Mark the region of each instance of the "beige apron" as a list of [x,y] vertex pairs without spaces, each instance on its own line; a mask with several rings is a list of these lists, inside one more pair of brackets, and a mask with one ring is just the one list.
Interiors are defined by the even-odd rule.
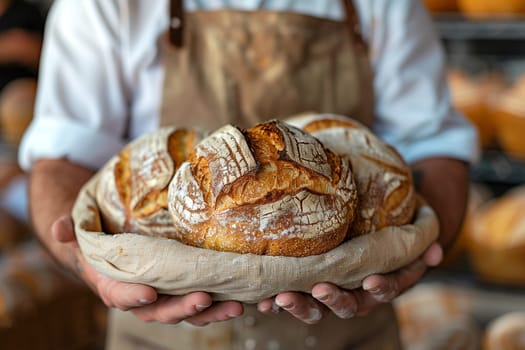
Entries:
[[[372,76],[365,43],[361,39],[357,16],[351,0],[342,1],[346,12],[346,23],[292,13],[261,11],[249,12],[232,10],[183,12],[182,0],[171,0],[171,30],[161,43],[165,62],[165,80],[161,124],[203,128],[211,130],[228,123],[246,127],[267,119],[284,117],[307,111],[331,112],[351,116],[368,125],[372,123],[373,111]],[[176,326],[142,322],[129,313],[113,310],[111,314],[107,348],[111,350],[166,349],[201,350],[262,349],[279,350],[321,349],[326,350],[361,349],[400,349],[397,326],[392,305],[383,305],[366,317],[342,320],[331,314],[316,325],[306,325],[284,312],[270,316],[261,315],[253,305],[245,305],[245,314],[240,318],[199,328],[183,323]]]

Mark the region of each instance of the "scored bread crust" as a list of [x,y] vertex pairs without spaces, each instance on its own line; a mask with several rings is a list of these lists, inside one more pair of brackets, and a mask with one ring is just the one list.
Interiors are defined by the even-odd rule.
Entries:
[[197,142],[204,138],[205,132],[172,127],[166,127],[133,141],[107,163],[101,172],[96,192],[96,199],[100,208],[103,224],[107,233],[115,233],[132,232],[152,236],[175,238],[174,227],[167,209],[167,192],[168,186],[177,168],[185,161]]
[[327,149],[321,142],[304,132],[277,120],[273,120],[244,130],[228,125],[218,130],[198,144],[188,160],[180,166],[169,186],[168,203],[179,240],[189,245],[222,251],[271,255],[300,256],[314,255],[328,251],[342,242],[352,221],[357,201],[357,195],[350,162]]
[[349,238],[375,231],[388,226],[400,226],[411,222],[416,208],[416,196],[410,169],[396,150],[382,141],[368,129],[358,122],[350,118],[333,114],[303,114],[284,120],[288,123],[304,130],[320,140],[326,146],[342,157],[348,156],[352,164],[353,172],[357,187],[358,199],[358,207],[356,211],[356,216],[348,233]]

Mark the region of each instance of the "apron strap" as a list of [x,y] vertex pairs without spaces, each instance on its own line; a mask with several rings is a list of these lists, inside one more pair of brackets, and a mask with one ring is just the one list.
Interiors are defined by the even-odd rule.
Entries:
[[[170,0],[170,25],[169,36],[171,44],[179,48],[183,46],[184,20],[184,11],[183,0]],[[350,34],[358,49],[366,51],[367,47],[366,43],[363,39],[360,29],[359,17],[352,0],[341,0],[346,14],[346,20],[350,33]]]
[[183,0],[170,0],[170,20],[169,39],[171,44],[179,48],[183,46],[184,19],[184,11]]
[[367,51],[368,47],[362,35],[361,30],[358,13],[357,13],[356,9],[352,0],[342,0],[343,5],[345,10],[346,20],[347,25],[350,33],[350,35],[354,42],[357,49],[363,52]]

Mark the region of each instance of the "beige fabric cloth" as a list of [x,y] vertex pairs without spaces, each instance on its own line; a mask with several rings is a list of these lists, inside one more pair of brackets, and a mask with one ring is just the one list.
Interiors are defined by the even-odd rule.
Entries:
[[215,300],[236,300],[248,303],[254,303],[283,291],[295,291],[310,292],[313,285],[321,279],[348,289],[359,287],[363,278],[371,274],[389,272],[407,264],[415,259],[437,238],[438,230],[437,220],[431,208],[425,205],[420,206],[414,224],[397,227],[388,227],[350,240],[324,254],[302,257],[265,256],[215,251],[189,246],[172,239],[163,239],[131,233],[108,235],[102,232],[101,220],[94,194],[99,177],[95,176],[82,190],[73,209],[77,239],[87,261],[98,271],[117,280],[151,285],[164,294],[180,295],[195,291],[209,291]]
[[[306,111],[315,111],[348,115],[370,126],[373,119],[373,98],[372,75],[366,50],[355,29],[359,27],[350,1],[346,1],[349,24],[295,14],[263,11],[251,12],[227,10],[189,13],[184,17],[183,47],[170,46],[166,36],[162,41],[165,70],[165,84],[162,108],[162,126],[173,125],[212,130],[229,122],[245,128],[265,119],[280,118]],[[174,241],[155,239],[134,234],[108,236],[100,233],[100,220],[91,194],[96,178],[85,189],[75,209],[76,227],[80,245],[88,261],[98,270],[117,279],[145,283],[155,286],[160,292],[176,294],[199,290],[210,291],[216,300],[234,299],[253,302],[282,290],[310,291],[315,281],[328,280],[347,288],[359,287],[363,276],[373,273],[390,271],[412,260],[437,237],[437,222],[429,207],[422,206],[415,224],[399,228],[388,228],[347,243],[328,253],[316,257],[295,258],[242,255],[209,251],[182,245]],[[128,313],[113,311],[108,341],[108,350],[125,349],[324,349],[400,349],[395,317],[391,305],[385,305],[364,318],[342,320],[332,315],[316,326],[308,326],[284,312],[271,317],[260,315],[252,305],[246,305],[245,315],[234,320],[199,328],[185,324],[175,325],[145,324]]]

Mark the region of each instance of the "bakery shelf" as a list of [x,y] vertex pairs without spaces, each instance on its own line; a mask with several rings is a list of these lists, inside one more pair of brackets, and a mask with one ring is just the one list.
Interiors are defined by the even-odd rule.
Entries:
[[472,182],[483,183],[489,186],[497,196],[502,194],[509,189],[521,185],[525,185],[525,160],[515,158],[497,149],[491,149],[483,152],[480,162],[473,167],[470,174]]
[[447,14],[443,15],[434,15],[434,22],[437,30],[448,52],[453,53],[461,52],[473,55],[494,57],[494,59],[499,60],[503,58],[522,58],[525,54],[525,16],[518,16],[483,19],[469,19],[457,14],[452,15]]
[[479,279],[465,260],[452,267],[447,269],[434,269],[422,279],[421,283],[437,283],[460,290],[467,291],[472,295],[473,299],[474,315],[481,326],[484,326],[497,317],[506,313],[518,310],[525,311],[525,287],[509,286],[491,283]]
[[439,33],[444,40],[525,40],[525,16],[517,16],[496,18],[480,19],[469,19],[459,15],[453,15],[447,14],[445,15],[434,15],[435,24]]

